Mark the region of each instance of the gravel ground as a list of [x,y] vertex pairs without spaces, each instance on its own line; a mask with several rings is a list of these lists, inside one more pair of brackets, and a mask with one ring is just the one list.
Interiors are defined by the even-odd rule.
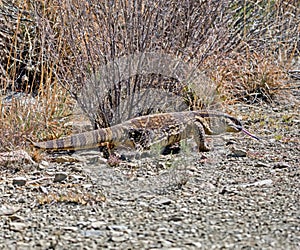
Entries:
[[294,105],[296,100],[273,106],[234,106],[236,113],[245,114],[243,118],[248,129],[263,138],[260,143],[242,134],[226,135],[208,139],[214,148],[213,152],[198,154],[187,147],[181,154],[174,156],[141,157],[112,167],[98,160],[93,152],[82,152],[80,158],[85,158],[85,162],[65,163],[43,162],[39,164],[19,163],[1,166],[0,187],[0,249],[177,249],[300,249],[300,201],[299,133],[300,122],[298,105]]

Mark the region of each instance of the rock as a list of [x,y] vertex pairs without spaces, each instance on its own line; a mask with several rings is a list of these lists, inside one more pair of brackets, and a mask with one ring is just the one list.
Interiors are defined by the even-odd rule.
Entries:
[[154,202],[156,203],[154,204],[161,205],[169,205],[174,201],[168,198],[163,198]]
[[179,215],[172,215],[174,216],[170,216],[168,219],[168,221],[172,221],[176,222],[184,220],[183,219],[183,217]]
[[99,230],[84,230],[80,232],[82,233],[81,234],[85,237],[96,237],[96,238],[103,235],[103,232]]
[[172,246],[173,243],[167,240],[163,239],[161,239],[160,242],[164,247],[170,250],[172,250],[171,246]]
[[247,155],[247,151],[243,150],[244,149],[231,148],[231,150],[230,148],[231,152],[230,156],[237,157],[246,157]]
[[14,206],[1,205],[0,208],[0,216],[7,215],[12,215],[17,212],[22,208]]
[[19,202],[17,203],[26,203],[26,199],[25,201],[24,197],[20,197],[17,201]]
[[61,230],[69,231],[73,231],[74,232],[78,231],[78,228],[76,227],[68,226],[70,227],[67,226],[65,227],[61,227]]
[[22,232],[27,226],[28,225],[22,222],[10,222],[10,229],[14,231]]
[[128,235],[123,235],[121,236],[112,236],[111,239],[113,242],[123,242],[128,240]]
[[195,246],[196,248],[201,249],[203,247],[202,243],[198,242],[191,242],[191,245]]
[[102,228],[100,227],[106,226],[107,223],[103,221],[94,221],[96,222],[92,222],[91,225],[92,228],[97,229]]
[[255,166],[256,167],[262,167],[269,168],[270,166],[271,165],[261,162],[257,162]]
[[77,165],[73,164],[75,165],[70,166],[70,170],[73,172],[79,172],[79,173],[83,172],[83,169],[82,165],[79,165],[75,164]]
[[125,226],[121,225],[112,225],[107,227],[111,230],[118,231],[126,231],[129,229]]
[[24,177],[17,177],[13,179],[12,184],[18,186],[22,186],[26,185],[27,179]]
[[261,180],[253,183],[243,184],[239,185],[242,187],[246,187],[257,186],[270,185],[274,182],[270,179],[265,179],[267,180]]
[[68,176],[67,173],[63,172],[58,172],[60,173],[56,173],[53,181],[56,182],[60,182],[64,181],[67,177]]
[[24,221],[24,217],[18,215],[12,214],[14,215],[10,215],[9,218],[10,220],[16,222],[20,222]]
[[42,186],[39,187],[39,188],[42,193],[47,194],[49,193],[48,189],[46,187]]
[[46,161],[42,160],[39,164],[39,169],[42,170],[49,167],[50,165],[50,163]]
[[80,175],[70,175],[69,178],[72,182],[72,183],[76,183],[80,182],[80,181],[85,179],[85,177]]
[[32,245],[29,243],[21,242],[17,242],[16,245],[16,249],[28,250],[32,249]]
[[284,162],[278,162],[280,163],[276,163],[273,167],[275,169],[276,169],[290,168],[290,165]]

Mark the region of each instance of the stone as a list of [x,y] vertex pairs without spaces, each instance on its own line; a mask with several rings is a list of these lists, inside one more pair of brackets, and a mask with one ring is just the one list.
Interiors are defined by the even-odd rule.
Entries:
[[24,177],[17,177],[13,179],[12,184],[18,186],[25,186],[27,181],[28,180]]
[[12,206],[5,205],[1,205],[0,208],[0,216],[7,215],[12,215],[17,212],[21,209],[20,207]]
[[63,172],[58,172],[60,173],[56,173],[53,181],[56,182],[60,182],[64,181],[67,177],[68,176],[67,173]]
[[46,187],[42,186],[39,187],[39,188],[42,193],[47,194],[49,193],[48,189]]
[[156,201],[155,204],[160,205],[169,205],[174,201],[168,198],[163,198],[161,199]]
[[111,239],[113,242],[123,242],[128,240],[128,236],[127,235],[124,235],[120,236],[112,236]]
[[290,165],[284,162],[278,162],[280,163],[276,163],[273,167],[275,169],[276,169],[290,168]]
[[256,167],[262,167],[269,168],[270,166],[271,165],[261,162],[257,162],[255,166]]
[[270,185],[274,182],[270,179],[265,179],[267,180],[261,180],[256,182],[244,184],[239,185],[242,187],[260,186],[267,185]]
[[247,155],[247,151],[246,151],[242,149],[233,148],[232,147],[230,156],[237,157],[246,157]]
[[107,227],[111,230],[120,231],[126,231],[129,229],[125,226],[121,225],[112,225]]
[[14,231],[22,232],[27,226],[28,225],[22,222],[10,222],[10,229]]
[[104,226],[106,226],[107,223],[103,221],[95,221],[91,223],[91,227],[95,229],[98,229]]

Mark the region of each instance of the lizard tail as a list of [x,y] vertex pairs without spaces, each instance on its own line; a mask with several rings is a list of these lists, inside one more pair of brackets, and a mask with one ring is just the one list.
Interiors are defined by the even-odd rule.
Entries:
[[101,145],[105,142],[110,142],[112,139],[112,134],[110,129],[97,129],[99,130],[90,131],[79,134],[72,135],[64,138],[58,139],[42,142],[34,143],[36,142],[31,142],[33,146],[40,149],[51,150],[55,151],[58,150],[73,150],[80,149],[95,148],[100,145]]

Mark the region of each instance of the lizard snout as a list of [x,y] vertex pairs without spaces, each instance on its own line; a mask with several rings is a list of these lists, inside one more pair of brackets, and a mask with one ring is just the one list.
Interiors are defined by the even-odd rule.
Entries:
[[243,130],[242,126],[234,124],[229,124],[227,127],[227,132],[239,132]]

